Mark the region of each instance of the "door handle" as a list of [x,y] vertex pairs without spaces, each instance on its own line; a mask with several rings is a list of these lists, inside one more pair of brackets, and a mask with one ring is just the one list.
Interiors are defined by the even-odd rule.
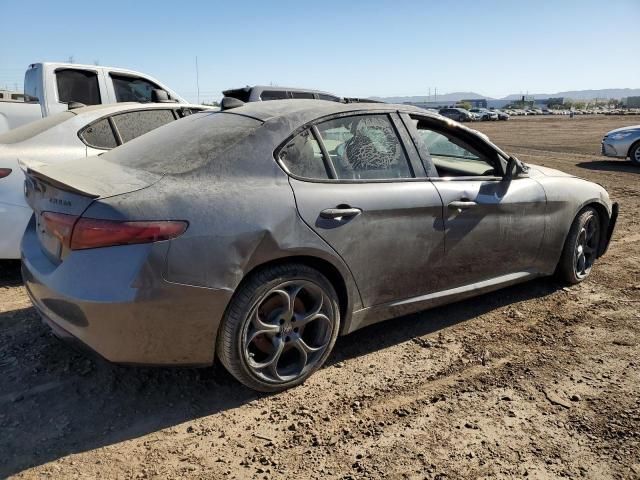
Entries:
[[349,208],[332,208],[326,209],[320,212],[320,217],[326,219],[334,219],[349,218],[354,217],[362,213],[362,210],[358,208]]
[[448,204],[448,208],[462,210],[470,208],[475,206],[478,204],[474,201],[464,200],[460,200],[458,201],[454,201]]

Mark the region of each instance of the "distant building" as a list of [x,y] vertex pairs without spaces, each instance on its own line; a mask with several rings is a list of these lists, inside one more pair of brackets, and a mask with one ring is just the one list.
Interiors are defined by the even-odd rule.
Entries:
[[455,107],[455,102],[443,102],[430,101],[426,102],[404,102],[404,104],[426,109],[434,109],[438,110],[442,108]]
[[563,97],[552,97],[547,99],[547,105],[563,105],[565,102],[565,98]]
[[473,108],[487,108],[487,100],[485,99],[464,99],[457,103],[469,103],[472,107]]
[[20,92],[4,90],[0,89],[0,100],[9,101],[24,101],[24,94]]
[[513,102],[511,101],[513,100],[497,99],[491,99],[487,101],[488,108],[494,108],[500,109]]
[[624,99],[623,98],[623,103],[626,107],[631,108],[640,108],[640,96],[631,96]]
[[421,108],[430,109],[453,108],[463,103],[467,103],[471,105],[472,108],[487,108],[487,99],[465,99],[458,101],[437,101],[415,102],[404,102],[404,104],[420,107]]

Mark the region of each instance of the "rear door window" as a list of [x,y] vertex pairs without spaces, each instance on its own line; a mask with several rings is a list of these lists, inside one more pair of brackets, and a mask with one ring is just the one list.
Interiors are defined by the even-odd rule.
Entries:
[[97,73],[92,71],[72,69],[56,70],[56,78],[58,93],[58,98],[60,103],[78,102],[87,105],[93,105],[102,104]]
[[108,119],[105,118],[84,128],[79,134],[80,139],[89,147],[108,150],[114,148],[118,145],[117,141]]
[[111,73],[110,76],[112,80],[117,102],[133,102],[148,103],[152,102],[152,91],[155,89],[160,89],[162,88],[150,81],[139,77],[132,77]]
[[175,120],[173,110],[169,109],[152,109],[154,110],[137,111],[114,115],[112,118],[124,144],[129,141]]
[[318,124],[318,130],[325,147],[331,159],[338,179],[404,179],[413,177],[406,153],[389,116],[385,114],[375,114],[344,117]]
[[314,94],[309,92],[291,92],[292,96],[292,98],[297,99],[315,99]]
[[266,90],[261,93],[261,100],[265,101],[270,100],[286,99],[290,97],[288,97],[288,92],[286,91]]
[[319,93],[318,95],[318,99],[322,100],[331,101],[339,101],[339,98],[331,95]]

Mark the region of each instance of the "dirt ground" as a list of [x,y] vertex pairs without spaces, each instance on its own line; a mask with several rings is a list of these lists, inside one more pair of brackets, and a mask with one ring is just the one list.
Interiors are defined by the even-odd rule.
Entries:
[[340,338],[327,365],[302,386],[278,395],[261,395],[243,388],[219,367],[208,369],[148,369],[114,366],[76,352],[57,341],[39,321],[21,285],[18,264],[0,263],[0,477],[37,478],[385,478],[640,478],[640,169],[624,161],[605,159],[598,154],[601,136],[610,129],[640,123],[640,117],[612,117],[542,118],[517,118],[508,122],[475,124],[498,144],[526,162],[555,167],[603,184],[622,210],[609,253],[598,262],[589,281],[568,289],[550,279],[537,280],[453,305],[389,321]]

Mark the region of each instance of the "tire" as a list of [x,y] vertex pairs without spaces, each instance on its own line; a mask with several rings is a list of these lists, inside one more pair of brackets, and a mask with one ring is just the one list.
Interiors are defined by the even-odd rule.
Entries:
[[630,149],[629,152],[629,157],[632,163],[637,166],[640,166],[640,142],[636,142]]
[[600,218],[596,210],[592,207],[588,207],[579,212],[573,222],[565,242],[557,270],[557,276],[563,281],[569,284],[576,284],[585,280],[590,273],[598,253],[598,248],[602,232],[602,226]]
[[334,288],[324,275],[312,268],[302,264],[293,263],[267,267],[254,273],[243,282],[231,301],[220,328],[217,339],[217,355],[223,365],[239,382],[252,389],[264,392],[277,392],[301,384],[323,365],[330,354],[339,332],[340,316],[338,298]]

